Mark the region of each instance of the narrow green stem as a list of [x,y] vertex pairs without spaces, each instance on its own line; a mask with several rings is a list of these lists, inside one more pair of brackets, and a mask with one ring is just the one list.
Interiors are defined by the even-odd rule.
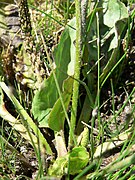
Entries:
[[41,152],[44,148],[45,147],[47,153],[51,155],[52,155],[52,151],[50,146],[47,142],[40,130],[37,126],[33,121],[31,118],[19,102],[15,97],[8,87],[6,85],[4,82],[0,82],[0,85],[3,90],[12,102],[16,108],[19,114],[22,118],[22,122],[23,120],[25,125],[26,123],[33,131],[38,138],[39,138],[40,142]]
[[98,110],[100,106],[100,39],[99,24],[99,16],[97,11],[96,15],[97,19],[97,51],[98,57],[97,55],[98,59],[98,81],[97,90],[98,104]]
[[79,80],[80,78],[80,70],[81,54],[81,5],[80,0],[76,0],[75,2],[76,10],[76,53],[75,70],[74,77],[76,80],[74,80],[73,87],[72,105],[71,118],[70,128],[69,139],[69,150],[72,145],[75,145],[75,142],[73,142],[72,132],[74,132],[76,123],[77,111],[78,100],[79,90],[79,81],[76,81]]
[[98,138],[103,137],[103,127],[101,123],[100,114],[100,90],[101,92],[100,85],[100,32],[99,28],[100,30],[99,23],[99,16],[98,12],[96,12],[97,22],[97,53],[98,57],[97,55],[98,59],[98,80],[97,84],[98,82],[97,87],[97,101],[98,115],[98,119],[100,132],[99,136],[101,136]]
[[[93,113],[95,110],[95,113],[96,113],[98,117],[99,128],[100,132],[99,130],[99,136],[103,137],[102,134],[103,134],[103,130],[101,125],[100,112],[100,38],[99,23],[99,16],[98,12],[96,12],[97,26],[97,59],[98,65],[97,63],[98,69],[98,74],[97,89],[97,94],[95,102],[95,109],[94,108]],[[93,114],[91,121],[91,137],[90,135],[91,139],[90,137],[91,145],[91,159],[93,162],[94,148],[94,141],[93,130],[95,122],[95,115]]]
[[[70,121],[65,107],[62,96],[60,88],[58,82],[56,75],[54,70],[52,68],[52,71],[55,82],[57,89],[60,99],[64,113],[67,120],[67,122],[69,126],[70,130],[71,128],[70,127]],[[44,41],[44,39],[42,35],[41,33],[41,35],[42,41],[44,46],[47,57],[50,64],[52,65],[52,62],[47,49],[46,45]],[[70,131],[73,140],[74,140],[75,143],[75,139],[74,132],[71,130],[71,133]]]

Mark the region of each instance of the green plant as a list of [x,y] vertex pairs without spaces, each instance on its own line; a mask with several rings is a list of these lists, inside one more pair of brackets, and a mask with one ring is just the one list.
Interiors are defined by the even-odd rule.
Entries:
[[[64,175],[70,179],[70,175],[77,179],[85,176],[88,179],[108,178],[112,179],[121,176],[127,168],[134,164],[134,150],[129,150],[134,148],[133,142],[134,134],[134,125],[129,129],[130,119],[123,131],[119,130],[116,119],[130,101],[135,92],[135,88],[130,92],[127,99],[117,113],[115,111],[115,103],[114,99],[115,89],[127,62],[127,57],[128,47],[130,40],[130,35],[133,28],[132,24],[134,17],[134,11],[129,15],[127,8],[121,1],[111,0],[113,1],[102,1],[94,3],[86,1],[86,8],[88,4],[88,11],[84,16],[85,21],[82,27],[82,21],[83,11],[81,11],[81,4],[79,0],[75,0],[76,13],[76,17],[72,18],[67,24],[61,36],[59,44],[55,48],[53,54],[53,62],[47,48],[44,38],[41,33],[43,45],[51,71],[50,76],[44,79],[41,86],[33,96],[32,103],[32,118],[27,112],[20,103],[3,81],[0,82],[1,91],[0,102],[0,116],[4,119],[32,145],[39,163],[39,171],[37,175],[37,179],[44,176],[43,162],[40,156],[43,154],[52,157],[52,163],[46,171],[46,175],[60,178]],[[110,122],[114,120],[116,125],[116,133],[111,132],[109,138],[106,133],[107,125],[102,121],[100,112],[102,107],[101,101],[102,91],[108,82],[111,82],[112,100],[113,117]],[[122,147],[119,160],[103,168],[101,166],[102,158],[109,150]],[[18,119],[9,113],[5,107],[3,91],[13,103],[19,116]],[[49,140],[43,134],[40,128],[52,131],[54,136],[56,153],[55,155]],[[32,6],[31,7],[44,14],[52,20],[58,22],[53,16]],[[69,16],[69,2],[68,0],[65,17],[66,23]],[[134,116],[134,110],[135,106],[132,106],[129,119]],[[122,172],[118,171],[113,175],[112,173],[122,167]],[[123,47],[120,41],[126,41]],[[106,134],[107,140],[104,139]],[[128,161],[128,165],[124,164]],[[56,67],[53,67],[54,62]],[[97,127],[94,126],[97,122]],[[61,22],[59,24],[64,25]],[[96,132],[96,138],[94,134]]]

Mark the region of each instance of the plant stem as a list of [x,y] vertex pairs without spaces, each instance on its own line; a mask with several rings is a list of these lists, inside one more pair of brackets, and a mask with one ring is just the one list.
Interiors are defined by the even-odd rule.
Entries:
[[[22,122],[31,128],[35,134],[39,139],[40,141],[40,147],[42,152],[44,148],[45,147],[47,154],[48,154],[52,155],[52,151],[50,146],[47,142],[40,130],[37,126],[33,121],[31,118],[19,102],[12,93],[10,89],[8,88],[4,82],[0,82],[0,85],[3,90],[12,102],[17,110],[22,119]],[[28,131],[29,135],[31,135],[31,133],[29,133],[29,129]]]
[[[80,70],[81,54],[81,5],[80,0],[76,0],[75,2],[76,10],[76,53],[75,70],[74,77],[73,90],[72,103],[71,120],[70,126],[69,139],[69,149],[73,146],[71,145],[76,145],[74,141],[73,143],[73,139],[72,132],[74,132],[76,123],[77,111],[78,100],[79,90],[79,81],[76,81],[79,80],[80,78]],[[76,79],[77,79],[78,80],[74,80]]]
[[82,28],[81,26],[82,30],[81,28],[82,33],[81,31],[82,35],[82,43],[85,43],[87,33],[86,35],[86,20],[87,12],[88,0],[82,0],[81,3],[81,24]]

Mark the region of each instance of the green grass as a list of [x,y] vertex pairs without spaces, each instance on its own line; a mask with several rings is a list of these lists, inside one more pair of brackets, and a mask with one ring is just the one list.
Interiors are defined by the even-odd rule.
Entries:
[[[89,180],[104,179],[111,180],[118,179],[122,180],[127,179],[133,179],[135,170],[134,166],[135,160],[134,151],[134,125],[135,107],[134,103],[135,89],[133,85],[134,80],[130,79],[130,72],[129,75],[129,85],[125,84],[123,77],[126,68],[130,60],[130,54],[132,47],[132,33],[134,30],[134,10],[129,14],[126,7],[134,2],[129,0],[125,5],[118,0],[108,4],[109,8],[105,9],[106,3],[103,8],[100,2],[95,3],[88,0],[88,10],[85,24],[85,30],[81,24],[81,20],[80,1],[76,0],[72,2],[68,0],[66,3],[63,1],[44,1],[43,9],[33,1],[29,1],[29,8],[33,10],[32,19],[32,35],[31,40],[36,42],[36,47],[32,52],[22,51],[22,59],[28,58],[30,54],[35,55],[33,65],[36,70],[31,73],[41,79],[33,89],[33,85],[23,88],[21,82],[16,79],[13,85],[1,72],[0,76],[0,117],[1,124],[0,147],[0,178],[20,178],[22,174],[16,176],[16,166],[15,159],[32,168],[30,164],[27,160],[28,154],[32,151],[37,163],[36,169],[30,171],[36,171],[36,175],[35,179],[56,178],[60,178],[63,176],[67,179],[91,179]],[[28,150],[25,158],[18,150],[23,144],[29,144],[31,151]],[[58,43],[54,43],[57,33],[63,27]],[[113,159],[106,165],[101,164],[108,160],[107,156]],[[44,70],[44,75],[37,71],[41,66]],[[11,156],[5,157],[6,151],[10,151]],[[10,174],[6,175],[5,167],[10,170]],[[109,13],[113,17],[112,24],[110,24],[110,18]],[[124,96],[125,100],[116,100]],[[5,136],[8,128],[9,136]],[[1,63],[5,60],[0,56]],[[11,89],[10,86],[14,87],[14,93]],[[42,64],[37,68],[39,62]],[[16,146],[12,147],[15,141]],[[30,79],[29,75],[25,79]],[[27,175],[23,177],[28,179]],[[14,165],[11,164],[13,159]],[[54,39],[53,43],[50,39]],[[50,52],[49,48],[53,49]]]

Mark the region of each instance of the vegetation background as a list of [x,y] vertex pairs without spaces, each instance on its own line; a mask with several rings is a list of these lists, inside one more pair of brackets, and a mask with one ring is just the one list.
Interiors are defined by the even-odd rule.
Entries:
[[123,1],[117,0],[103,0],[99,1],[83,0],[57,0],[41,0],[37,1],[31,0],[2,0],[0,3],[0,179],[88,179],[92,180],[101,179],[114,180],[135,179],[135,157],[134,153],[135,149],[134,141],[135,97],[135,28],[134,24],[135,16],[135,4],[134,0]]

